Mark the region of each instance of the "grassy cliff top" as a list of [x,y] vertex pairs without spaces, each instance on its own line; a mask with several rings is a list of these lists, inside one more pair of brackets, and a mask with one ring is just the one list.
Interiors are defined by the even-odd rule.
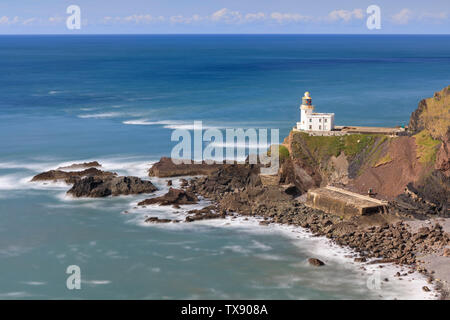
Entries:
[[381,139],[384,140],[388,138],[382,135],[368,134],[352,134],[341,136],[312,136],[303,132],[292,132],[293,136],[291,148],[292,148],[292,156],[303,158],[305,151],[303,147],[305,147],[316,160],[321,160],[329,158],[332,156],[338,157],[343,152],[346,156],[351,157],[357,155],[372,145],[377,141]]
[[424,99],[420,102],[418,108],[412,113],[409,126],[409,130],[416,134],[424,130],[428,131],[434,139],[438,139],[442,140],[449,129],[450,125],[450,86],[448,86],[440,91],[435,93],[433,97]]

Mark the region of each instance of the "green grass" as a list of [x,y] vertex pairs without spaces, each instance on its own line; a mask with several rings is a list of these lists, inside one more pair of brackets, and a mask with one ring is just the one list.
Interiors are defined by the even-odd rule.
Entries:
[[268,151],[268,157],[269,155],[270,157],[272,148],[274,148],[278,146],[279,150],[279,160],[282,162],[290,157],[289,151],[285,146],[281,145],[272,145],[270,149]]
[[417,147],[417,153],[419,160],[419,162],[424,163],[434,162],[436,158],[437,147],[441,142],[432,138],[431,134],[427,130],[423,130],[414,136]]
[[343,151],[346,156],[352,157],[358,154],[368,147],[373,145],[379,135],[365,134],[353,134],[341,136],[311,136],[302,132],[297,132],[300,138],[305,142],[308,149],[319,159],[328,158],[332,156],[338,157]]

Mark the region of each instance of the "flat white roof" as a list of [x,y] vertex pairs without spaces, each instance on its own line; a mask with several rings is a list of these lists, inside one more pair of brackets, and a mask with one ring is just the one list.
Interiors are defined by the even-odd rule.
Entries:
[[316,117],[327,116],[331,116],[335,114],[333,113],[313,113],[309,115],[306,116],[311,117]]

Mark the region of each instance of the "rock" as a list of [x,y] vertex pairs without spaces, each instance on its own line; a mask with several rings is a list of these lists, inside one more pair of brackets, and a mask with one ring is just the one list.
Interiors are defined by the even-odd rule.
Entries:
[[450,248],[444,248],[443,256],[446,257],[450,257]]
[[341,223],[334,224],[330,229],[333,234],[337,236],[343,236],[347,234],[349,234],[357,230],[357,225],[353,224],[355,223],[347,222],[339,222]]
[[184,179],[180,179],[180,186],[183,187],[187,187],[189,184],[188,180]]
[[149,181],[143,180],[137,177],[128,177],[124,176],[114,177],[109,176],[105,177],[94,176],[90,176],[75,182],[73,186],[67,193],[75,197],[100,197],[124,195],[151,193],[158,189]]
[[91,161],[93,162],[87,162],[76,164],[74,164],[67,166],[57,168],[57,170],[78,169],[95,168],[102,167],[102,165],[96,161]]
[[145,220],[146,223],[169,223],[173,221],[169,219],[160,219],[157,217],[150,217]]
[[417,233],[422,234],[428,234],[430,231],[431,230],[427,227],[422,227],[418,229]]
[[158,204],[166,206],[167,205],[174,205],[197,204],[198,200],[197,196],[193,193],[185,190],[179,189],[170,188],[168,193],[162,196],[154,198],[147,199],[138,203],[138,205],[143,205]]
[[430,292],[431,291],[427,286],[423,286],[422,289],[424,292]]
[[223,214],[219,214],[207,213],[205,214],[197,214],[193,216],[190,216],[186,217],[185,221],[188,222],[192,222],[201,220],[216,219],[221,218],[225,218],[225,215]]
[[223,165],[219,164],[215,164],[209,165],[204,162],[200,164],[193,163],[183,164],[177,164],[173,163],[171,158],[166,157],[162,157],[159,162],[154,164],[149,171],[149,176],[162,177],[190,176],[203,175],[208,175],[217,170]]
[[42,181],[51,181],[55,182],[59,181],[63,181],[69,184],[72,184],[86,177],[97,177],[106,178],[118,175],[115,173],[104,171],[94,168],[90,168],[82,171],[72,171],[52,170],[45,172],[39,174],[33,177],[31,181],[33,182]]
[[316,258],[309,258],[308,261],[310,265],[316,266],[322,266],[326,264],[320,260]]
[[168,180],[167,182],[167,186],[172,186],[172,180]]
[[367,261],[368,260],[364,257],[358,257],[354,259],[354,262],[357,262],[362,263]]
[[201,209],[196,209],[188,211],[188,214],[197,214],[195,215],[204,214],[208,214],[212,213],[213,210],[215,210],[215,206],[211,205],[212,206],[208,206]]
[[306,192],[307,190],[311,188],[320,186],[322,180],[319,173],[308,164],[306,162],[299,159],[287,159],[281,164],[279,182],[282,184],[291,184],[295,186],[295,193],[299,195]]

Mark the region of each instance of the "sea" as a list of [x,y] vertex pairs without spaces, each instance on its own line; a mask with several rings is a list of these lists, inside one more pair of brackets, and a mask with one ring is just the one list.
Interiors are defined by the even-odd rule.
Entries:
[[[327,239],[313,236],[303,228],[279,225],[261,226],[258,218],[246,219],[239,217],[190,223],[149,224],[143,221],[150,216],[184,220],[187,211],[208,205],[208,199],[177,209],[155,205],[137,208],[138,201],[168,192],[167,179],[149,178],[146,171],[162,156],[169,156],[176,143],[170,138],[175,129],[192,129],[195,120],[202,121],[204,128],[255,128],[278,129],[280,142],[299,120],[299,106],[304,92],[309,91],[318,112],[334,112],[336,125],[387,126],[405,126],[420,100],[450,84],[450,35],[85,35],[73,36],[0,36],[0,299],[435,299],[435,293],[421,291],[427,280],[415,272],[399,278],[393,274],[408,271],[395,266],[363,265],[353,262],[354,251],[334,245]],[[38,173],[68,164],[98,160],[106,170],[151,180],[159,189],[155,194],[94,199],[74,199],[65,194],[70,187],[62,183],[31,183],[30,179]],[[318,269],[306,262],[311,256],[323,260],[326,265]],[[73,276],[80,280],[80,287],[73,286]],[[73,265],[80,273],[72,274]],[[175,188],[180,180],[174,179]]]

